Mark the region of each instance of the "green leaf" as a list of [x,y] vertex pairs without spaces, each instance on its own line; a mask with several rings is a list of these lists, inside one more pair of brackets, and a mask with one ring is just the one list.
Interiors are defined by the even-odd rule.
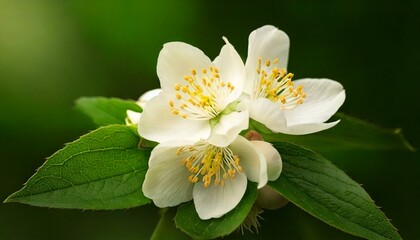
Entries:
[[61,208],[96,209],[118,209],[138,206],[151,202],[142,193],[141,187],[148,167],[148,159],[151,151],[147,149],[138,149],[139,137],[133,128],[123,125],[112,125],[110,126],[102,127],[83,136],[79,139],[69,144],[51,156],[28,181],[23,188],[9,197],[5,202],[18,202],[38,206]]
[[231,233],[238,228],[245,219],[250,211],[257,197],[257,185],[249,181],[246,192],[240,203],[231,211],[222,217],[208,220],[201,220],[196,212],[194,204],[191,202],[184,205],[179,208],[175,218],[175,222],[180,229],[188,234],[195,239],[210,239],[227,235]]
[[378,208],[370,197],[360,185],[348,177],[345,173],[321,156],[311,151],[289,143],[275,143],[274,146],[281,154],[283,162],[283,172],[277,181],[269,182],[269,186],[276,190],[296,205],[321,220],[343,231],[351,234],[369,239],[401,239],[398,233],[383,213]]
[[363,150],[407,150],[412,151],[415,149],[404,139],[400,129],[391,130],[382,128],[367,122],[341,113],[337,113],[334,118],[342,120],[334,127],[318,133],[301,136],[281,134],[274,134],[263,125],[252,120],[251,127],[261,133],[265,141],[274,142],[291,142],[303,146],[321,153],[332,152],[336,152],[346,150],[362,149]]
[[138,112],[142,111],[141,107],[137,105],[134,101],[130,100],[124,100],[116,98],[92,97],[81,97],[76,102],[76,108],[79,109],[93,120],[94,123],[98,126],[103,126],[113,124],[125,124],[126,110],[130,110]]

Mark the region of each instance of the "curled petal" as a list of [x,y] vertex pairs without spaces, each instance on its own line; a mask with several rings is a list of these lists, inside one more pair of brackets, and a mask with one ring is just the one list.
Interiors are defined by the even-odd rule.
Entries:
[[242,166],[244,172],[249,180],[258,183],[258,189],[266,185],[268,179],[267,174],[267,164],[264,156],[261,151],[249,141],[242,136],[238,136],[235,140],[229,147],[233,152],[234,154],[239,156],[240,162],[240,166]]
[[169,100],[165,98],[164,91],[157,97],[153,98],[147,103],[140,119],[138,130],[140,136],[152,141],[161,142],[169,141],[178,139],[193,140],[205,139],[209,137],[210,133],[210,126],[208,120],[192,120],[173,115],[169,106]]
[[199,49],[188,44],[181,42],[171,42],[164,44],[163,48],[160,52],[158,57],[157,68],[157,74],[159,78],[162,89],[166,91],[172,91],[176,83],[180,84],[184,83],[184,75],[191,75],[191,70],[194,69],[199,71],[204,68],[209,68],[211,65],[211,60]]
[[338,110],[345,100],[345,91],[340,83],[329,79],[303,79],[294,81],[295,86],[303,85],[303,90],[307,96],[302,104],[291,110],[286,111],[284,112],[288,127],[296,125],[319,123],[322,123],[328,120]]
[[277,179],[279,177],[282,170],[282,162],[281,157],[279,153],[272,145],[273,144],[263,141],[251,141],[251,143],[259,149],[263,154],[265,158],[267,165],[267,170],[268,180],[273,181]]
[[249,114],[247,110],[240,112],[233,112],[222,116],[219,122],[214,126],[212,130],[211,135],[208,141],[213,145],[221,147],[225,147],[232,143],[241,131],[248,128],[248,122]]
[[193,194],[194,202],[196,210],[200,218],[204,220],[212,218],[218,218],[235,208],[242,198],[246,190],[247,183],[247,179],[245,175],[239,172],[233,179],[228,178],[226,179],[223,187],[212,184],[206,188],[202,182],[197,183],[194,185]]

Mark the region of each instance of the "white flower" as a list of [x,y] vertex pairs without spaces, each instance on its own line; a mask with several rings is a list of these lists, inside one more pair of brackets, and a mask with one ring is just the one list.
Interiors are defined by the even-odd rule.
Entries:
[[145,108],[147,102],[151,100],[153,98],[159,95],[161,91],[161,89],[157,88],[159,89],[153,89],[148,91],[141,95],[136,103],[143,109]]
[[[136,103],[138,105],[143,109],[148,101],[153,98],[157,96],[158,96],[161,91],[161,89],[154,89],[146,92],[140,96]],[[131,110],[126,110],[127,117],[126,117],[125,121],[127,125],[136,125],[138,124],[140,120],[141,114],[140,112],[136,112]]]
[[248,56],[246,63],[246,85],[244,91],[250,96],[249,109],[249,114],[251,118],[263,124],[274,132],[299,135],[312,133],[327,129],[337,124],[339,121],[329,123],[325,123],[339,108],[343,103],[345,99],[345,92],[341,84],[335,81],[327,79],[304,79],[292,81],[293,74],[286,71],[289,47],[289,38],[284,32],[272,26],[264,26],[251,33],[249,37]]
[[279,154],[270,143],[259,141],[249,141],[240,135],[226,147],[220,147],[213,145],[206,141],[193,142],[189,141],[178,140],[162,143],[154,148],[149,159],[149,169],[146,174],[142,189],[145,196],[153,200],[156,206],[163,208],[175,206],[193,199],[196,210],[201,219],[218,218],[230,211],[240,202],[245,192],[248,180],[258,183],[258,188],[262,188],[268,180],[277,179],[281,171],[281,159]]
[[237,100],[243,92],[245,77],[245,67],[240,57],[234,48],[224,37],[226,43],[222,48],[220,54],[213,62],[199,49],[182,42],[174,42],[165,44],[158,57],[157,72],[161,84],[162,92],[156,97],[150,100],[144,109],[139,125],[139,134],[146,139],[158,142],[171,141],[177,139],[197,141],[201,139],[208,139],[213,144],[220,146],[225,146],[235,138],[240,131],[247,128],[249,116],[245,107]]
[[141,115],[141,113],[139,112],[134,111],[130,110],[126,110],[126,113],[127,117],[125,119],[126,125],[137,125],[139,123]]

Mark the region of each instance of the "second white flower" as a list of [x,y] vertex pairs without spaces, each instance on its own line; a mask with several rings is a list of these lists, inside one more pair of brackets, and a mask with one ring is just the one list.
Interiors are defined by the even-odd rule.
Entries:
[[162,142],[180,139],[197,141],[201,139],[207,139],[213,144],[219,146],[225,146],[236,138],[240,131],[248,128],[248,112],[238,100],[243,91],[245,78],[245,67],[239,55],[231,44],[224,38],[226,43],[222,48],[218,57],[213,62],[200,50],[186,43],[176,42],[165,44],[158,57],[157,72],[161,84],[162,92],[146,104],[139,125],[139,134],[146,139],[158,142]]

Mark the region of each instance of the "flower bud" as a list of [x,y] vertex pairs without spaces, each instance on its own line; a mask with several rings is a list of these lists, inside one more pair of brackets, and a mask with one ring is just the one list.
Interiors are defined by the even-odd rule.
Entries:
[[258,195],[256,203],[257,204],[262,208],[265,209],[273,210],[278,209],[286,205],[289,201],[280,194],[268,186],[264,186],[264,187],[258,190]]

